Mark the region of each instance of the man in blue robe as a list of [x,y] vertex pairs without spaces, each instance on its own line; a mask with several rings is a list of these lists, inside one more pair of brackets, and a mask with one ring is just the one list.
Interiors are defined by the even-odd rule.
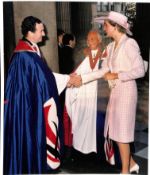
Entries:
[[[24,19],[21,25],[23,37],[19,42],[15,49],[11,59],[6,82],[5,93],[4,116],[4,174],[37,174],[46,173],[50,170],[58,168],[60,164],[60,150],[62,142],[62,136],[61,138],[62,131],[59,104],[58,97],[58,92],[56,82],[56,78],[42,58],[37,44],[42,41],[43,36],[45,36],[44,27],[43,23],[35,17],[29,16]],[[70,78],[68,75],[65,75],[64,88],[66,85]]]

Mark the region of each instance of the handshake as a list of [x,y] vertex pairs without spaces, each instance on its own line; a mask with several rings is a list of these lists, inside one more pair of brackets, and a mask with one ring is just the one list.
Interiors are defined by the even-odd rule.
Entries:
[[81,75],[77,75],[76,73],[73,73],[68,76],[70,76],[70,80],[69,81],[68,80],[67,87],[71,88],[69,87],[80,87],[82,84],[82,80]]
[[[73,87],[80,87],[82,84],[82,80],[81,75],[77,75],[76,73],[73,73],[68,76],[70,76],[70,80],[68,81],[67,86],[68,88]],[[113,80],[118,79],[118,75],[119,74],[115,73],[108,72],[104,74],[103,78],[106,80]],[[97,79],[92,79],[95,80]]]

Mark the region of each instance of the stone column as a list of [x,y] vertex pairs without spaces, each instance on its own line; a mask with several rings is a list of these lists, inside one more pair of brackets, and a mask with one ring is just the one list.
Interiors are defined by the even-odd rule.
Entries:
[[[97,4],[98,3],[94,2],[91,4],[92,12],[92,20],[93,20],[95,16],[96,18],[98,14],[97,11]],[[92,27],[94,28],[98,28],[98,24],[96,23],[92,23]]]
[[14,24],[13,7],[13,3],[11,2],[4,2],[3,5],[4,21],[4,27],[3,25],[4,29],[4,64],[5,68],[4,66],[5,74],[8,70],[10,57],[11,57],[16,44],[15,41],[15,35],[13,35],[14,33]]
[[68,33],[72,32],[71,31],[71,21],[70,16],[71,18],[70,2],[56,2],[57,16],[57,27],[63,30]]
[[82,2],[80,8],[78,9],[80,9],[79,13],[80,11],[80,16],[79,20],[80,18],[79,22],[81,25],[81,31],[85,31],[83,32],[86,33],[92,28],[92,9],[91,4],[92,6],[91,2],[86,2],[88,3]]
[[87,34],[87,33],[92,27],[92,23],[91,25],[92,19],[92,11],[91,2],[71,2],[71,11],[72,21],[72,25],[71,25],[73,33],[76,35],[80,36],[86,34]]
[[55,2],[31,2],[20,2],[15,1],[17,2],[13,2],[14,11],[14,15],[15,33],[17,43],[18,41],[22,36],[21,31],[21,23],[24,18],[31,15],[39,18],[46,26],[48,32],[47,36],[48,35],[49,40],[46,41],[45,45],[41,47],[41,50],[47,62],[49,67],[51,67],[52,70],[57,72],[58,70],[58,52],[57,43],[56,16],[56,11]]

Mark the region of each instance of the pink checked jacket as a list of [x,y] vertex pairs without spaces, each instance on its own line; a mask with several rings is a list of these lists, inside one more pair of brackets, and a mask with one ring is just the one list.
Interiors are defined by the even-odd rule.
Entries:
[[107,48],[107,57],[102,64],[102,68],[97,71],[90,73],[82,75],[82,82],[85,83],[95,80],[99,78],[102,78],[105,73],[109,71],[114,73],[118,73],[118,80],[113,80],[108,82],[111,89],[111,91],[109,100],[106,112],[105,126],[104,130],[104,134],[105,138],[108,134],[112,140],[124,143],[128,143],[134,141],[135,118],[136,116],[137,92],[137,88],[135,80],[136,79],[144,76],[145,72],[143,59],[140,54],[140,50],[136,41],[130,38],[125,35],[123,35],[119,42],[118,46],[115,50],[115,42],[110,43]]

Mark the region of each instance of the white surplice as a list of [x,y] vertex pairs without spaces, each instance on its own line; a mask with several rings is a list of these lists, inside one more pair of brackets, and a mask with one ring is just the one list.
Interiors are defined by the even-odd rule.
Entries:
[[[67,88],[66,93],[66,100],[65,102],[67,111],[71,120],[72,124],[73,143],[73,147],[77,150],[83,153],[97,152],[96,143],[96,128],[97,108],[97,81],[92,81],[91,83],[85,84],[78,88]],[[75,72],[80,75],[88,73],[94,71],[98,70],[99,60],[97,62],[94,69],[92,70],[90,66],[89,58],[88,55],[78,67]],[[97,49],[96,51],[92,51],[92,55],[94,55],[97,53]]]

